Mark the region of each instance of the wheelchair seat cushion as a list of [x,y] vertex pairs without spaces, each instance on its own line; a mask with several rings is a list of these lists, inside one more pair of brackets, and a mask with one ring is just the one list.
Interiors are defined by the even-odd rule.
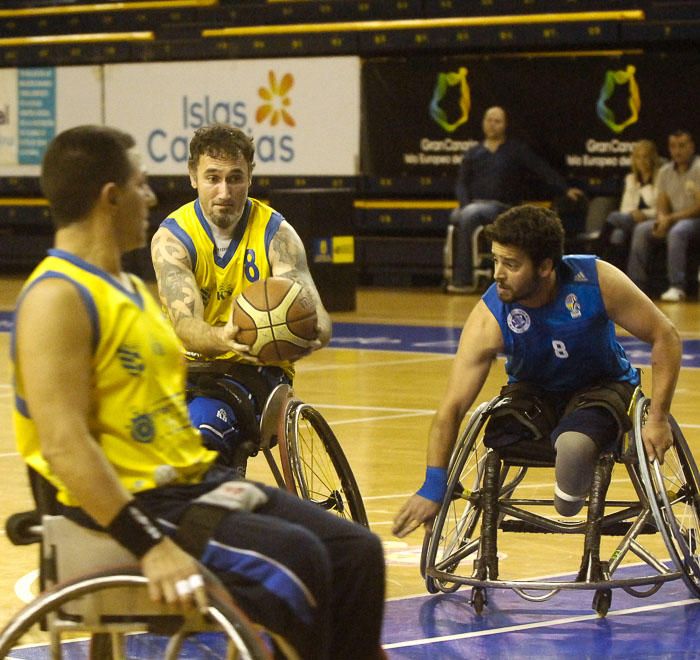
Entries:
[[546,446],[557,421],[557,417],[553,406],[547,399],[545,392],[531,383],[519,382],[509,384],[501,388],[499,401],[489,413],[489,417],[484,436],[484,445],[493,448],[503,447],[523,440],[539,442],[544,441]]

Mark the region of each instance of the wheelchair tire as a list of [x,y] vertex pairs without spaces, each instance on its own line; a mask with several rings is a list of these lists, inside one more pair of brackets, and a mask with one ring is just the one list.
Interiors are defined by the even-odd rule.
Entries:
[[635,440],[639,464],[640,476],[658,529],[673,561],[693,595],[700,598],[700,477],[697,466],[688,445],[676,420],[670,417],[673,440],[671,448],[665,453],[663,466],[656,461],[650,464],[643,446],[641,433],[646,417],[650,400],[645,398],[637,407],[635,414]]
[[[119,649],[118,658],[164,658],[195,657],[228,658],[233,650],[239,654],[233,657],[255,660],[272,660],[272,655],[246,617],[232,601],[221,584],[207,576],[208,613],[205,618],[195,611],[171,611],[162,617],[153,615],[141,617],[125,612],[118,622],[111,616],[109,622],[101,621],[100,626],[113,626],[116,636],[102,630],[94,634],[95,646],[89,650],[85,648],[81,655],[97,658],[111,657],[112,641],[117,638],[124,647]],[[44,592],[22,609],[0,633],[0,658],[26,656],[13,654],[13,650],[29,642],[39,645],[49,637],[44,624],[54,615],[61,616],[61,607],[85,596],[98,594],[114,588],[146,589],[147,579],[138,573],[106,572],[84,577],[78,580],[58,585]],[[72,616],[68,638],[64,640],[65,648],[58,645],[56,657],[63,657],[64,649],[67,657],[75,657],[76,645],[87,646],[88,642],[73,635],[75,631],[92,632],[91,627]],[[129,625],[129,630],[140,628],[143,621],[143,634],[124,635],[125,626]],[[197,632],[197,621],[206,621],[208,626],[206,632]],[[158,634],[151,633],[154,627],[159,630]]]
[[461,562],[469,557],[476,558],[479,546],[481,512],[480,491],[482,482],[483,464],[487,450],[482,441],[481,432],[487,419],[478,408],[473,414],[459,438],[451,457],[449,466],[447,491],[430,533],[425,537],[422,550],[421,563],[427,590],[431,593],[443,592],[450,593],[458,589],[459,583],[433,577],[430,573],[432,569],[447,573],[454,573]]
[[288,403],[285,415],[285,436],[279,444],[282,468],[289,490],[339,516],[369,527],[367,516],[358,485],[338,440],[330,427],[319,411],[309,404],[293,399]]

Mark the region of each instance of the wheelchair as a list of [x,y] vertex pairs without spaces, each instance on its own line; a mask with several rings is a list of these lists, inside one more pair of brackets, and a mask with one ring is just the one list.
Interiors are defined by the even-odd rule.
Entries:
[[[262,451],[277,486],[315,503],[330,512],[368,527],[367,515],[358,485],[341,445],[329,425],[317,409],[295,397],[291,385],[280,383],[271,388],[256,368],[249,365],[221,364],[214,362],[193,362],[188,369],[188,390],[225,401],[233,410],[239,426],[242,442],[238,443],[233,463],[243,467],[238,470],[244,475],[247,460]],[[279,453],[279,465],[272,450],[276,445]]]
[[[270,645],[292,660],[296,653],[282,640],[264,632],[263,639],[215,576],[201,566],[210,605],[206,614],[150,602],[146,579],[139,573],[135,558],[104,533],[88,530],[55,513],[55,489],[30,470],[30,482],[37,509],[12,515],[6,523],[7,537],[17,545],[40,543],[40,595],[17,614],[0,634],[0,658],[32,658],[31,642],[48,643],[52,657],[129,658],[272,658]],[[349,465],[329,425],[316,409],[295,397],[291,387],[283,382],[271,388],[245,370],[240,381],[223,380],[209,364],[200,367],[194,364],[189,373],[204,380],[200,389],[231,404],[241,429],[240,458],[246,459],[262,451],[278,486],[284,488],[337,515],[368,526],[363,500]],[[87,633],[89,641],[71,641],[79,633]],[[279,465],[271,450],[277,445],[279,449]]]
[[[188,610],[151,601],[148,596],[146,579],[139,571],[135,558],[106,534],[82,527],[60,515],[40,514],[35,511],[11,515],[6,526],[8,536],[17,546],[40,542],[40,594],[17,614],[0,633],[0,658],[26,659],[46,656],[41,647],[48,647],[51,659],[84,657],[99,660],[137,658],[248,658],[252,660],[272,659],[268,642],[234,602],[226,589],[212,573],[200,565],[208,598],[208,611]],[[51,500],[51,487],[30,472],[30,480],[40,508]]]
[[[476,293],[486,289],[493,277],[493,266],[490,245],[482,235],[485,226],[479,226],[474,229],[471,239],[472,265],[472,285],[464,288],[464,293]],[[454,260],[454,225],[448,224],[446,239],[443,249],[443,280],[445,289],[449,291],[449,287],[453,281],[454,270],[453,266]]]
[[[564,520],[554,515],[553,500],[521,496],[529,468],[554,467],[554,449],[543,443],[521,446],[521,441],[498,450],[485,447],[482,434],[489,419],[506,400],[500,395],[478,407],[463,428],[449,462],[447,492],[430,532],[425,535],[421,557],[421,572],[430,593],[453,593],[463,585],[471,587],[470,604],[479,616],[487,603],[488,589],[510,589],[527,601],[543,602],[565,589],[593,591],[592,609],[602,618],[609,612],[613,588],[620,588],[637,598],[652,596],[667,582],[681,578],[693,595],[700,598],[700,476],[691,452],[676,420],[671,418],[673,442],[661,466],[657,461],[649,462],[640,436],[647,417],[650,400],[637,390],[630,406],[631,429],[624,435],[620,452],[600,455],[587,501],[587,520]],[[583,554],[573,579],[517,579],[499,576],[498,533],[583,534]],[[614,467],[627,471],[634,494],[606,501]],[[642,569],[619,571],[626,557],[641,561]],[[601,559],[601,538],[614,549],[607,559]],[[613,537],[622,537],[615,546]]]

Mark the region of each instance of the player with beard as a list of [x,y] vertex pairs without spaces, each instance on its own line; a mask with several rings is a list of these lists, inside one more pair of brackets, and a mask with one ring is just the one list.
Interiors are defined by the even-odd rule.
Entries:
[[299,283],[315,305],[318,338],[308,341],[308,353],[328,344],[333,326],[309,270],[304,245],[293,227],[282,215],[266,204],[249,196],[255,164],[255,146],[252,138],[244,130],[224,124],[211,124],[196,130],[189,144],[188,174],[197,197],[169,214],[152,237],[151,251],[160,299],[177,335],[185,346],[190,368],[188,405],[191,419],[201,433],[207,447],[219,452],[219,462],[236,469],[244,476],[251,440],[245,427],[221,389],[234,387],[240,396],[252,397],[261,411],[269,394],[280,384],[292,384],[295,366],[290,362],[267,363],[263,365],[249,353],[249,347],[235,339],[239,329],[233,325],[232,308],[236,297],[254,283],[273,277],[285,277]]
[[[554,500],[557,511],[564,516],[576,515],[585,502],[598,456],[605,451],[615,451],[629,423],[627,409],[640,377],[615,337],[615,324],[651,346],[651,404],[642,439],[650,460],[662,458],[673,441],[668,416],[680,368],[681,342],[675,326],[623,272],[592,255],[563,255],[564,231],[559,217],[547,209],[525,205],[503,212],[485,232],[492,245],[495,281],[475,306],[465,323],[444,396],[429,431],[426,479],[419,491],[408,499],[395,518],[393,533],[401,538],[424,524],[429,529],[447,490],[447,466],[462,421],[482,389],[496,356],[505,353],[508,384],[500,391],[511,396],[511,409],[490,419],[483,441],[488,447],[504,447],[525,438],[551,442],[556,453]],[[514,412],[516,408],[541,411],[533,423],[536,429],[523,425]]]

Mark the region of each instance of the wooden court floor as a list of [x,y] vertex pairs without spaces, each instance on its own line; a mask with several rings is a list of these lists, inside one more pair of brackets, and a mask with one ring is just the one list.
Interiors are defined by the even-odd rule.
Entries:
[[[418,565],[423,534],[417,531],[405,540],[394,539],[390,532],[392,518],[406,497],[421,485],[424,469],[426,438],[431,418],[445,387],[451,355],[426,351],[375,350],[373,339],[350,348],[345,343],[333,344],[298,364],[295,388],[297,395],[318,407],[334,429],[350,461],[366,503],[372,529],[383,538],[387,563],[387,598],[394,599],[426,593]],[[478,297],[474,296],[447,296],[438,289],[396,290],[375,288],[358,290],[356,311],[331,314],[335,323],[379,324],[374,334],[380,337],[394,325],[460,327]],[[523,578],[577,570],[580,557],[580,537],[559,538],[517,535],[517,541],[501,544],[502,570],[511,576]],[[0,518],[3,522],[11,513],[31,507],[23,465],[15,450],[11,424],[9,332],[0,332],[0,469],[2,476]],[[37,548],[11,546],[2,530],[0,536],[0,625],[19,608],[32,587],[32,573],[37,567]],[[688,366],[682,370],[673,409],[697,458],[700,458],[700,406],[696,403],[700,387],[700,370]],[[664,304],[663,308],[680,330],[685,341],[700,340],[700,302]],[[0,279],[0,312],[11,310],[22,280],[18,276]],[[480,399],[487,399],[496,394],[503,381],[503,364],[495,364]],[[532,494],[550,497],[553,477],[544,469],[529,486]],[[252,459],[248,476],[270,481],[269,474],[262,458]],[[613,487],[624,489],[627,484],[614,473]],[[649,389],[648,372],[644,381]]]

